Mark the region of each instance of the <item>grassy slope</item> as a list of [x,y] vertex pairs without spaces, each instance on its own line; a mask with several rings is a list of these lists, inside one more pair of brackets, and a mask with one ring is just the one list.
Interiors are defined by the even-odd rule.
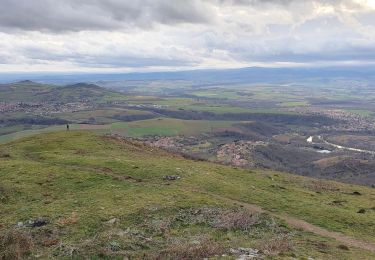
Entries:
[[230,121],[218,121],[196,120],[184,120],[168,118],[159,118],[155,119],[143,120],[131,122],[120,122],[112,124],[112,132],[120,134],[126,136],[133,136],[137,137],[147,135],[159,135],[170,136],[182,134],[186,135],[190,135],[213,131],[219,129],[223,129],[228,128],[234,123]]
[[[266,171],[252,171],[238,169],[206,162],[194,162],[153,149],[103,137],[85,132],[59,132],[30,137],[0,146],[0,183],[3,193],[3,198],[0,202],[0,226],[9,228],[19,221],[42,217],[49,218],[51,230],[57,228],[59,241],[67,247],[77,248],[77,255],[95,255],[113,240],[122,245],[127,245],[125,253],[136,254],[158,250],[167,247],[166,238],[148,232],[144,225],[177,214],[182,209],[208,207],[235,207],[226,198],[259,205],[265,209],[275,212],[288,214],[334,231],[338,231],[362,240],[375,241],[375,211],[370,209],[374,207],[375,191],[368,188],[331,182],[317,181],[297,176]],[[227,232],[200,225],[172,226],[169,235],[173,241],[177,239],[197,238],[203,234],[229,248],[241,246],[252,247],[260,241],[265,241],[275,234],[268,229],[259,234],[234,231]],[[334,241],[296,230],[290,230],[294,234],[292,239],[295,243],[291,254],[301,258],[312,257],[345,259],[359,256],[364,259],[374,257],[370,253],[352,248],[348,251],[337,249],[338,244]],[[57,247],[46,247],[38,246],[36,250],[42,255],[63,254]],[[129,237],[129,229],[138,234],[153,236],[152,241],[142,245],[134,236]],[[119,223],[115,230],[102,223],[114,217],[119,218]],[[165,175],[179,175],[181,179],[167,184],[161,179]],[[111,233],[127,230],[125,238]],[[334,200],[344,201],[342,206],[331,206]],[[366,208],[366,214],[357,214],[358,208]],[[350,194],[359,190],[362,195],[357,197]],[[34,239],[44,239],[40,234]],[[112,252],[112,256],[120,253]]]
[[145,111],[128,109],[112,108],[102,109],[85,110],[73,112],[64,113],[56,114],[56,117],[64,119],[73,122],[78,123],[88,121],[91,119],[95,119],[95,122],[102,124],[109,124],[120,120],[115,117],[127,116],[148,115],[152,115],[152,113]]
[[37,102],[41,100],[47,93],[53,91],[54,87],[50,85],[39,84],[32,82],[17,82],[19,83],[5,84],[1,84],[0,87],[1,96],[0,98],[0,102]]
[[[14,141],[18,139],[35,135],[39,134],[66,130],[66,126],[65,124],[63,125],[59,125],[44,127],[46,126],[39,126],[39,129],[36,125],[35,127],[34,125],[35,129],[31,129],[18,131],[15,131],[12,133],[1,135],[0,136],[0,144],[5,143],[12,141]],[[70,130],[89,130],[100,133],[109,133],[110,131],[110,125],[92,125],[74,124],[70,124]],[[19,130],[16,127],[15,130]]]
[[[106,134],[112,133],[122,135],[124,136],[137,137],[148,135],[161,135],[165,136],[182,135],[190,135],[230,128],[237,121],[216,121],[194,120],[184,120],[168,118],[159,118],[155,119],[152,119],[129,122],[117,122],[110,124],[103,125],[89,124],[70,124],[70,130],[89,130],[101,134],[105,133]],[[14,128],[13,131],[19,130],[19,131],[7,134],[0,135],[0,144],[41,133],[55,132],[67,129],[65,124],[63,125],[59,125],[46,127],[42,126],[31,130],[22,130],[22,128]]]
[[107,101],[122,100],[126,100],[128,97],[120,93],[111,91],[107,89],[99,87],[99,86],[82,83],[66,86],[58,86],[42,84],[29,81],[20,82],[8,84],[0,84],[0,91],[1,93],[0,102],[43,102],[47,101],[64,102],[75,102],[83,100],[90,100],[91,102],[104,103]]

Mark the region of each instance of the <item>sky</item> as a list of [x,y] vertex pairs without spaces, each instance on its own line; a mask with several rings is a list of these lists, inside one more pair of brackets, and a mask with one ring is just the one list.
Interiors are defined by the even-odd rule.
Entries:
[[181,0],[0,0],[0,72],[39,72],[43,71],[64,72],[123,72],[184,70],[206,68],[232,68],[256,66],[271,67],[371,65],[375,64],[375,0]]

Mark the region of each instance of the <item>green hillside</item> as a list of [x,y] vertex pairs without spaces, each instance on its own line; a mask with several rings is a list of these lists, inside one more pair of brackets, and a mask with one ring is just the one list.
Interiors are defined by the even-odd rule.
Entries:
[[54,86],[41,84],[30,81],[21,81],[16,83],[4,84],[0,84],[0,90],[1,94],[0,98],[0,102],[39,102],[54,89]]
[[118,258],[129,257],[149,259],[200,259],[207,257],[231,259],[250,252],[249,248],[258,249],[258,257],[294,259],[375,259],[375,189],[313,179],[265,170],[245,170],[202,161],[192,161],[154,148],[112,137],[99,136],[88,132],[73,131],[43,134],[0,145],[0,259],[30,258]]
[[9,84],[0,84],[0,91],[1,93],[0,102],[56,102],[63,103],[76,102],[85,100],[105,102],[111,100],[125,98],[122,94],[105,89],[93,84],[81,83],[65,86],[58,86],[42,84],[29,81],[23,81]]

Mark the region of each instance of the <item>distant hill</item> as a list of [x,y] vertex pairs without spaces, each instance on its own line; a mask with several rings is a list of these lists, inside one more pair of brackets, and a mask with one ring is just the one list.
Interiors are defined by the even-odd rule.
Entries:
[[41,84],[27,80],[8,84],[0,84],[0,102],[37,102],[42,100],[44,96],[51,92],[54,88],[54,86],[45,84]]
[[30,258],[37,255],[42,258],[68,258],[121,259],[125,257],[137,259],[200,259],[225,255],[224,259],[243,258],[250,255],[260,258],[283,259],[375,259],[374,189],[364,187],[314,179],[266,170],[245,170],[202,161],[193,161],[136,142],[114,137],[104,137],[85,132],[66,131],[39,135],[0,145],[0,259]]
[[89,100],[104,101],[106,97],[108,98],[110,97],[122,95],[122,94],[108,90],[99,86],[93,84],[81,83],[76,83],[78,84],[69,85],[61,87],[57,87],[52,90],[46,97],[49,101],[64,102],[75,102],[83,100]]
[[103,101],[107,98],[109,98],[122,95],[122,94],[108,90],[93,84],[80,83],[72,85],[60,86],[38,83],[28,80],[7,84],[0,84],[0,102],[62,102],[60,103],[74,102],[87,100],[94,101]]

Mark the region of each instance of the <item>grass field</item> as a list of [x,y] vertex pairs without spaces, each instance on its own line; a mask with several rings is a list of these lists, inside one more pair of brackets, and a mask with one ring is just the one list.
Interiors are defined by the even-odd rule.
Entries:
[[119,121],[116,117],[118,118],[126,116],[149,115],[153,114],[146,111],[127,109],[115,108],[111,108],[109,109],[97,109],[93,110],[81,111],[66,113],[56,114],[57,117],[76,123],[86,121],[94,120],[98,124],[108,124]]
[[[265,254],[272,258],[323,259],[373,259],[375,254],[349,246],[349,251],[337,241],[293,228],[280,219],[275,214],[297,217],[332,231],[337,231],[358,239],[375,242],[374,204],[375,191],[368,188],[323,181],[263,170],[252,171],[237,169],[211,163],[192,161],[141,145],[106,137],[101,137],[87,132],[65,131],[31,137],[0,146],[0,223],[1,231],[11,237],[15,234],[31,240],[34,246],[24,253],[32,256],[66,258],[73,257],[110,258],[127,256],[151,258],[157,256],[162,259],[179,259],[185,256],[200,258],[217,254],[229,254],[229,249],[241,247],[261,248]],[[37,218],[47,219],[47,224],[39,229],[19,224],[19,228],[9,233],[17,223],[24,223]],[[0,252],[9,256],[13,240],[1,240],[0,248],[8,245],[8,250]],[[178,180],[169,182],[162,179],[166,175],[180,176]],[[270,213],[258,213],[253,204],[260,206]],[[363,215],[356,212],[361,208],[367,209]],[[333,205],[338,200],[343,201],[341,205]],[[232,222],[233,217],[243,222]],[[351,195],[357,191],[362,195]]]
[[365,117],[374,116],[375,114],[375,112],[373,111],[366,110],[356,109],[346,109],[346,111],[360,115]]
[[[161,135],[165,136],[182,135],[190,135],[197,134],[225,129],[230,127],[234,124],[239,122],[233,121],[217,121],[195,120],[183,120],[167,118],[156,118],[158,119],[153,119],[130,122],[118,122],[104,125],[78,124],[70,124],[70,131],[81,130],[86,130],[100,134],[118,134],[124,136],[135,137],[139,137],[147,135]],[[0,143],[4,143],[26,137],[42,133],[54,132],[64,130],[66,130],[66,125],[59,125],[42,128],[20,131],[10,134],[0,135]]]
[[194,120],[183,120],[167,118],[159,118],[155,119],[145,120],[125,123],[115,123],[111,125],[112,132],[125,136],[133,136],[156,135],[170,136],[177,135],[190,135],[213,131],[220,129],[228,128],[234,123],[231,121],[216,121]]
[[[2,135],[0,135],[0,144],[2,143],[6,143],[12,141],[22,138],[39,134],[43,134],[46,133],[59,131],[66,130],[66,125],[58,125],[54,126],[45,127],[39,126],[42,128],[27,130],[19,131],[14,133]],[[110,126],[108,125],[88,125],[72,124],[70,125],[70,129],[71,131],[80,130],[88,130],[93,131],[99,133],[109,133],[110,131]]]
[[305,101],[288,101],[290,102],[285,102],[281,103],[281,106],[284,107],[292,107],[307,106],[309,105],[309,103]]

